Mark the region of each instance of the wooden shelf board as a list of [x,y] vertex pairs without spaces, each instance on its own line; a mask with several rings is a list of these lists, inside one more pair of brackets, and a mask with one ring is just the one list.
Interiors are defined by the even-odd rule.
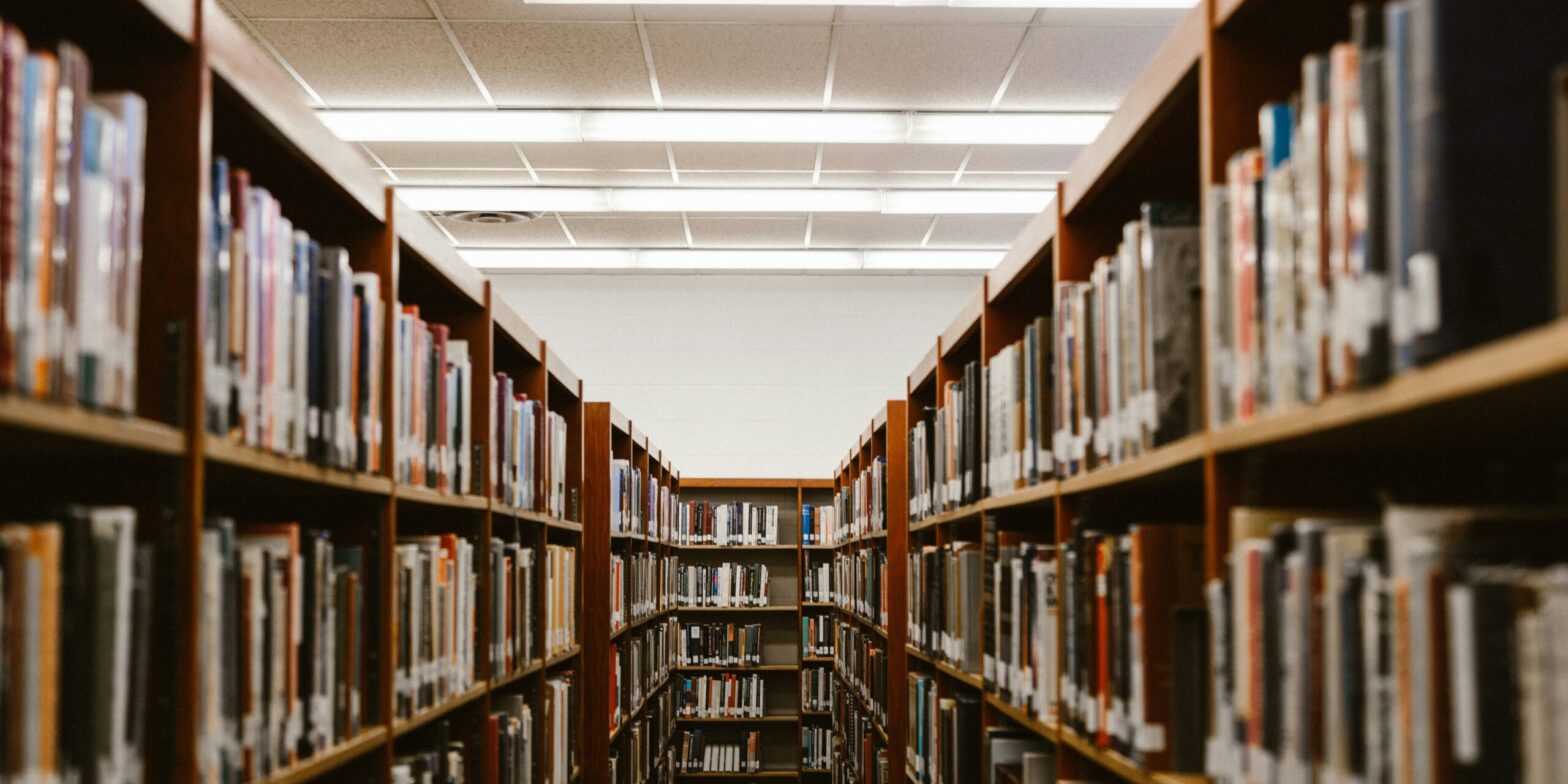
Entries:
[[423,710],[408,719],[395,719],[393,730],[394,737],[399,737],[415,730],[470,703],[486,694],[488,690],[488,685],[481,683],[439,704]]
[[987,281],[986,288],[988,301],[993,302],[1010,294],[1016,285],[1042,264],[1050,264],[1051,260],[1041,252],[1055,237],[1057,225],[1057,209],[1054,202],[1045,210],[1031,218],[1011,244],[1003,259],[986,276]]
[[1207,433],[1196,433],[1150,451],[1139,457],[1117,464],[1105,466],[1059,481],[1060,494],[1074,494],[1132,482],[1154,476],[1193,463],[1201,462],[1208,452],[1210,442]]
[[798,545],[788,544],[725,545],[702,544],[698,545],[684,545],[676,544],[672,546],[680,550],[705,551],[727,551],[734,550],[756,552],[776,551],[783,552],[792,552],[798,549]]
[[1139,784],[1148,784],[1151,780],[1151,775],[1140,766],[1119,753],[1100,748],[1090,741],[1078,735],[1072,730],[1063,726],[1059,732],[1060,741],[1074,749],[1099,767],[1113,774],[1122,780]]
[[486,281],[484,275],[461,258],[448,240],[434,227],[426,216],[409,208],[400,201],[393,199],[393,222],[398,238],[409,247],[424,265],[477,307],[484,307]]
[[798,605],[771,605],[763,607],[708,607],[683,605],[675,608],[675,612],[718,613],[781,613],[786,612],[791,613],[798,612]]
[[383,725],[364,729],[357,737],[341,743],[321,753],[287,767],[259,780],[256,784],[297,784],[315,779],[347,763],[384,743],[388,733]]
[[1011,705],[1005,701],[997,694],[987,691],[984,695],[985,701],[994,709],[1001,713],[1017,725],[1045,739],[1054,743],[1058,741],[1060,732],[1057,725],[1044,722],[1025,711]]
[[679,723],[698,724],[738,724],[761,723],[798,723],[797,715],[765,715],[761,717],[723,718],[709,718],[677,716],[675,720]]
[[764,770],[753,772],[683,772],[677,771],[674,776],[678,779],[736,779],[740,778],[751,779],[796,779],[799,775],[798,771],[772,770]]
[[567,649],[550,657],[546,661],[545,666],[547,669],[555,667],[576,657],[581,651],[581,645],[575,645]]
[[504,300],[492,288],[490,311],[495,327],[507,339],[537,363],[542,363],[544,356],[541,339]]
[[938,660],[934,657],[924,652],[914,645],[906,643],[905,648],[907,654],[922,662],[933,667],[937,666]]
[[613,641],[623,636],[629,632],[639,628],[672,612],[672,608],[667,608],[657,611],[643,618],[629,622],[617,630],[612,630],[609,639]]
[[744,666],[719,666],[697,665],[677,665],[674,669],[678,671],[689,672],[791,672],[799,670],[796,665],[766,665]]
[[977,502],[960,506],[944,512],[930,516],[919,521],[910,523],[909,530],[915,532],[974,518],[978,518],[985,508],[986,498]]
[[804,609],[836,608],[835,604],[831,602],[813,601],[800,602],[800,606]]
[[1439,404],[1474,398],[1531,382],[1559,378],[1568,373],[1568,318],[1458,353],[1425,367],[1407,371],[1374,388],[1334,395],[1316,404],[1305,405],[1272,416],[1223,427],[1210,435],[1215,452],[1232,452],[1287,443],[1350,426],[1403,415],[1414,415]]
[[937,349],[935,344],[922,358],[906,379],[908,392],[912,392],[934,378],[938,357]]
[[[1071,166],[1064,182],[1061,197],[1062,215],[1072,217],[1080,204],[1098,194],[1152,132],[1157,121],[1180,84],[1197,65],[1206,45],[1207,25],[1207,6],[1201,3],[1189,11],[1176,26],[1125,95],[1119,107],[1096,139],[1081,151]],[[1197,150],[1183,151],[1183,154],[1196,155]]]
[[[8,395],[0,395],[0,432],[45,438],[73,446],[103,448],[155,455],[178,456],[185,453],[185,435],[181,430],[161,423],[139,418],[92,411],[74,406],[39,401]],[[18,435],[7,435],[4,440],[8,443],[26,443],[12,440]]]
[[514,671],[508,674],[491,679],[489,687],[493,690],[502,688],[533,675],[541,672],[545,669],[543,660],[535,660],[534,662],[523,668]]
[[1219,28],[1224,27],[1229,20],[1246,4],[1248,0],[1213,0],[1214,10],[1214,27]]
[[569,368],[559,355],[550,351],[547,339],[544,343],[544,352],[546,359],[546,369],[549,377],[564,388],[571,391],[574,397],[581,388],[581,378]]
[[955,318],[941,334],[939,346],[941,355],[945,358],[963,345],[968,338],[979,330],[985,303],[984,286],[965,301]]
[[144,8],[153,16],[184,41],[189,43],[196,41],[196,4],[190,0],[138,0],[138,4]]
[[424,487],[402,483],[397,483],[395,490],[397,500],[429,506],[480,511],[489,510],[490,503],[485,497],[473,495],[445,493]]
[[1057,480],[1044,480],[1036,484],[999,496],[995,496],[985,499],[981,505],[986,511],[1007,509],[1053,501],[1059,492],[1059,486]]
[[979,690],[984,690],[984,682],[981,675],[966,672],[946,662],[933,659],[933,665],[943,674],[959,682]]
[[808,656],[801,659],[801,664],[832,664],[835,660],[831,657],[815,656]]
[[842,671],[835,667],[834,673],[843,688],[861,706],[873,727],[882,739],[884,743],[888,743],[888,736],[871,704],[861,695],[858,688],[844,675]]
[[293,480],[318,486],[376,495],[390,495],[394,484],[388,477],[354,472],[321,466],[302,460],[263,451],[224,439],[208,439],[205,447],[207,459],[212,462],[234,468]]

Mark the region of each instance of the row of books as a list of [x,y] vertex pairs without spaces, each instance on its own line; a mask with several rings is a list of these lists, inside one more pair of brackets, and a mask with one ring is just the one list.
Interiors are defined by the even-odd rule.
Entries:
[[843,610],[856,614],[880,627],[885,627],[887,620],[887,560],[885,551],[881,549],[864,549],[845,555],[836,555],[833,562],[832,597],[836,606]]
[[1195,205],[1152,201],[1142,205],[1140,219],[1126,223],[1115,254],[1097,259],[1088,282],[1068,281],[1056,283],[1055,415],[1056,431],[1052,444],[1061,477],[1129,460],[1153,448],[1175,440],[1202,426],[1197,378],[1201,371],[1199,284],[1200,277],[1199,215]]
[[991,609],[990,643],[984,656],[984,679],[988,689],[1010,704],[1048,723],[1056,723],[1059,681],[1058,662],[1058,593],[1056,547],[1023,540],[1019,533],[1003,531],[988,535],[988,559],[993,566],[988,605]]
[[220,157],[213,161],[210,241],[202,279],[206,285],[202,342],[207,431],[256,448],[343,469],[381,473],[381,431],[382,325],[387,317],[381,279],[374,273],[353,271],[346,249],[319,244],[284,217],[282,206],[267,190],[251,182],[249,172]]
[[676,585],[680,607],[765,607],[770,604],[769,585],[769,569],[767,565],[724,562],[717,564],[679,564],[679,577]]
[[723,736],[738,737],[739,742],[710,742],[708,737],[711,733],[698,729],[682,731],[676,743],[670,750],[672,765],[678,771],[690,773],[717,772],[740,773],[753,773],[761,770],[762,735],[760,731],[752,731],[736,734],[723,732]]
[[495,498],[516,508],[546,513],[557,518],[567,516],[567,490],[569,425],[561,414],[547,409],[543,401],[529,399],[525,393],[517,391],[516,382],[505,373],[497,373],[493,383],[495,456],[493,462]]
[[989,767],[986,784],[1004,784],[1009,781],[1021,784],[1054,784],[1057,779],[1057,755],[1054,747],[1032,733],[1013,731],[1001,726],[995,726],[984,729],[985,758]]
[[[393,430],[396,453],[394,476],[397,481],[449,493],[470,493],[479,485],[472,469],[473,441],[471,407],[473,380],[468,341],[452,338],[448,325],[424,321],[417,306],[403,304],[395,316],[392,353],[395,408]],[[375,428],[373,421],[362,423],[363,428]]]
[[682,545],[697,545],[742,546],[779,544],[779,507],[775,505],[759,505],[746,502],[716,503],[704,501],[689,501],[680,505],[673,535],[674,543]]
[[545,646],[544,655],[548,658],[568,651],[578,644],[576,621],[578,602],[576,595],[578,564],[578,552],[576,547],[560,545],[547,545],[545,552],[545,591],[544,598],[545,630]]
[[832,657],[834,649],[835,622],[826,615],[806,615],[801,620],[801,633],[802,657]]
[[833,724],[840,734],[839,756],[834,767],[834,784],[890,784],[886,744],[882,739],[880,726],[847,689],[840,688],[834,698]]
[[612,533],[632,533],[642,535],[649,533],[649,518],[645,492],[649,483],[641,468],[633,465],[631,461],[626,459],[611,460],[610,491],[610,529]]
[[[1350,40],[1304,57],[1298,93],[1287,102],[1266,104],[1259,111],[1261,146],[1237,152],[1227,163],[1227,183],[1207,192],[1209,329],[1211,423],[1244,420],[1370,384],[1455,351],[1545,322],[1563,312],[1564,281],[1553,263],[1552,120],[1548,92],[1553,70],[1568,60],[1568,46],[1549,32],[1568,24],[1568,9],[1547,3],[1527,14],[1494,18],[1468,5],[1391,2],[1353,7]],[[1473,40],[1509,40],[1508,51],[1482,60]]]
[[0,186],[7,195],[0,228],[0,391],[124,412],[136,411],[137,348],[145,179],[146,103],[131,92],[93,92],[91,66],[84,52],[69,42],[60,42],[54,50],[31,51],[21,30],[6,23],[0,30],[1,102],[7,108],[0,117]]
[[825,559],[812,563],[808,560],[807,566],[802,576],[803,596],[803,601],[829,603],[833,601],[834,591],[833,586],[834,564]]
[[885,456],[878,456],[860,472],[849,487],[842,488],[835,494],[835,518],[848,521],[848,526],[835,529],[829,543],[840,544],[847,540],[885,531],[887,527],[887,461]]
[[985,488],[990,496],[999,496],[1055,476],[1054,443],[1054,333],[1050,319],[1042,315],[1027,325],[1020,339],[1004,347],[991,357],[985,368],[986,410],[986,449]]
[[502,784],[532,784],[535,763],[536,729],[533,710],[522,694],[494,694],[491,699],[495,709],[489,716],[485,728],[487,748],[496,750],[485,755],[483,765],[479,770],[478,781]]
[[399,537],[394,553],[394,594],[392,601],[396,622],[394,692],[397,717],[407,718],[459,695],[474,684],[475,621],[478,578],[474,568],[473,543],[453,533],[433,536]]
[[677,715],[684,718],[757,718],[766,714],[765,683],[761,674],[722,673],[724,674],[685,676],[679,682],[679,692],[677,700]]
[[677,602],[677,586],[683,585],[680,575],[684,570],[675,556],[661,556],[646,552],[637,552],[624,556],[614,553],[610,554],[610,626],[612,633],[674,606]]
[[813,711],[831,711],[834,688],[833,670],[825,666],[816,667],[805,667],[801,669],[800,702],[802,710]]
[[981,549],[977,543],[960,541],[938,547],[929,544],[910,554],[908,560],[907,617],[909,641],[925,654],[944,660],[967,673],[982,674],[983,664],[982,652],[981,603],[984,581]]
[[570,670],[551,674],[544,683],[544,714],[542,723],[544,734],[543,784],[571,784],[573,771],[579,767],[578,746],[575,740],[577,730],[576,683],[576,673]]
[[435,741],[431,748],[411,753],[403,752],[394,756],[390,771],[392,784],[459,784],[466,780],[468,771],[472,770],[477,773],[478,759],[471,759],[470,750],[463,741],[451,739],[452,732],[449,722],[443,719],[434,728]]
[[908,702],[908,726],[906,740],[906,757],[915,781],[919,784],[956,784],[971,782],[981,769],[980,702],[973,694],[960,693],[949,696],[940,696],[937,681],[928,674],[910,673],[907,678]]
[[641,706],[648,695],[667,678],[676,661],[674,656],[680,628],[674,619],[667,619],[663,622],[649,625],[611,643],[610,647],[611,677],[611,700],[616,709],[611,711],[609,730],[616,729]]
[[536,635],[537,614],[535,590],[538,584],[534,549],[492,537],[490,542],[491,578],[491,630],[490,649],[491,677],[500,677],[534,663],[539,657]]
[[801,543],[810,546],[838,543],[848,536],[839,532],[838,517],[834,506],[827,504],[820,505],[801,505]]
[[0,777],[18,781],[77,780],[109,784],[141,781],[152,616],[153,552],[150,546],[136,544],[137,514],[134,508],[70,506],[53,521],[0,524],[0,605],[4,634],[0,638],[0,717],[4,723],[6,743],[0,753]]
[[831,770],[836,750],[836,737],[831,728],[820,726],[806,726],[801,729],[801,765],[803,770]]
[[984,479],[982,467],[981,431],[985,424],[980,414],[983,374],[979,363],[971,361],[964,366],[961,379],[948,382],[939,390],[938,407],[926,407],[909,431],[910,489],[910,519],[915,521],[978,501],[982,496]]
[[362,547],[336,545],[327,532],[305,529],[294,523],[237,525],[231,518],[209,519],[201,537],[200,694],[198,756],[204,780],[236,783],[261,778],[358,735],[362,721],[361,700],[364,689],[366,572]]
[[1236,508],[1231,518],[1232,549],[1224,578],[1209,583],[1214,733],[1208,745],[1208,768],[1218,782],[1253,781],[1262,776],[1408,782],[1556,781],[1568,775],[1564,757],[1568,675],[1558,663],[1568,636],[1568,551],[1562,536],[1568,515],[1562,508],[1395,506],[1371,514],[1322,509]]
[[700,624],[688,624],[682,627],[677,656],[678,664],[683,667],[702,666],[744,667],[762,665],[762,624],[704,623]]
[[879,725],[886,725],[888,657],[885,642],[879,637],[870,634],[851,624],[840,622],[838,626],[835,659],[836,670],[846,686],[854,690],[871,708]]
[[670,690],[661,690],[652,696],[646,709],[633,721],[622,728],[620,736],[623,740],[609,752],[609,781],[615,784],[668,784],[672,779],[663,763],[665,759],[664,750],[669,746],[675,726],[672,707],[673,703]]
[[1064,654],[1061,672],[1062,721],[1101,748],[1112,749],[1150,770],[1197,772],[1203,768],[1205,648],[1206,643],[1203,598],[1204,543],[1202,525],[1132,525],[1124,535],[1095,531],[1087,520],[1080,518],[1062,555]]

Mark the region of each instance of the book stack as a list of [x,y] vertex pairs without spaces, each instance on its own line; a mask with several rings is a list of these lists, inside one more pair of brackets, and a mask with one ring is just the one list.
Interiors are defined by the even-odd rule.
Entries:
[[91,66],[85,54],[70,42],[60,42],[53,51],[32,51],[19,29],[7,24],[0,31],[0,56],[6,76],[0,88],[0,100],[6,107],[0,130],[4,148],[0,158],[0,185],[8,196],[0,223],[0,380],[0,391],[128,413],[135,413],[145,175],[146,101],[130,92],[92,92]]
[[969,362],[963,369],[962,380],[947,382],[939,392],[939,407],[928,407],[910,429],[909,440],[910,478],[910,517],[913,522],[981,499],[984,489],[980,432],[984,424],[980,415],[983,373],[978,362]]
[[988,560],[992,562],[992,627],[987,630],[991,640],[984,658],[986,687],[1015,707],[1030,713],[1046,723],[1055,723],[1057,715],[1058,673],[1058,589],[1055,547],[1025,541],[1015,532],[996,532]]
[[375,273],[353,272],[346,249],[320,245],[282,216],[282,205],[263,188],[252,184],[249,173],[220,158],[214,160],[212,180],[212,238],[203,276],[207,285],[203,345],[207,431],[243,444],[337,468],[380,473],[382,345],[381,326],[386,315],[381,282]]
[[644,494],[647,481],[641,469],[632,465],[631,460],[617,459],[611,461],[610,492],[610,528],[613,533],[627,533],[641,535],[646,533]]
[[626,557],[616,554],[610,555],[611,599],[611,632],[617,631],[629,624],[638,622],[676,604],[676,587],[686,585],[681,576],[686,569],[679,564],[678,558],[639,551]]
[[554,674],[544,682],[544,744],[543,784],[570,784],[573,770],[577,767],[577,745],[573,740],[576,729],[576,713],[574,693],[575,675],[571,670]]
[[808,667],[801,670],[801,709],[808,711],[831,711],[833,692],[833,672],[825,667]]
[[848,535],[840,532],[833,505],[802,505],[801,510],[801,530],[802,544],[810,546],[832,544],[837,544]]
[[683,718],[758,718],[765,714],[765,682],[760,674],[723,673],[725,674],[687,676],[681,679],[676,714]]
[[153,553],[150,546],[136,544],[137,512],[129,507],[70,506],[53,522],[0,524],[0,587],[7,632],[0,644],[0,673],[4,673],[3,708],[7,745],[3,775],[17,780],[141,781],[153,583]]
[[833,564],[832,595],[834,603],[841,609],[858,615],[881,628],[886,625],[886,603],[887,562],[885,553],[881,550],[860,550],[846,555],[836,555]]
[[1133,525],[1125,535],[1114,535],[1091,530],[1081,518],[1063,556],[1065,653],[1061,678],[1063,723],[1100,747],[1114,750],[1151,770],[1194,772],[1202,767],[1202,732],[1206,716],[1203,694],[1205,630],[1202,601],[1203,538],[1201,525]]
[[392,603],[397,621],[394,659],[396,715],[405,719],[452,698],[474,685],[475,620],[478,579],[474,569],[473,544],[455,534],[433,536],[399,537],[394,556],[393,572],[395,579]]
[[473,383],[468,341],[451,338],[449,326],[422,320],[418,306],[402,305],[395,317],[393,356],[394,395],[398,402],[393,429],[396,448],[395,475],[397,481],[449,493],[469,493],[480,486],[471,468],[472,438],[470,403]]
[[652,624],[610,644],[610,658],[612,670],[611,685],[611,699],[617,710],[611,710],[610,729],[614,730],[642,704],[644,700],[668,675],[675,663],[674,656],[678,628],[673,621],[667,620],[662,623]]
[[515,390],[515,382],[504,373],[497,373],[492,389],[495,397],[494,416],[495,440],[494,483],[497,500],[520,509],[543,512],[558,518],[564,517],[566,510],[567,449],[569,428],[564,416],[547,409],[542,401],[530,400],[527,395]]
[[[1236,152],[1227,163],[1227,184],[1208,193],[1209,346],[1224,348],[1211,361],[1211,423],[1242,421],[1380,382],[1390,375],[1546,321],[1562,312],[1560,271],[1552,268],[1551,113],[1547,99],[1552,71],[1568,58],[1562,39],[1545,31],[1568,24],[1568,9],[1544,2],[1527,14],[1490,15],[1463,3],[1391,2],[1379,8],[1361,4],[1352,9],[1351,39],[1302,60],[1299,93],[1288,102],[1264,105],[1258,114],[1262,146]],[[1510,40],[1507,53],[1478,62],[1473,40]],[[1519,204],[1505,204],[1499,193],[1520,194]]]
[[1201,396],[1196,386],[1201,367],[1199,288],[1200,272],[1198,213],[1196,205],[1155,202],[1142,204],[1140,220],[1125,223],[1116,254],[1096,260],[1090,281],[1056,283],[1055,432],[1052,445],[1060,476],[1070,476],[1090,468],[1124,462],[1184,436],[1201,426]]
[[550,545],[546,546],[544,610],[545,614],[545,656],[549,658],[572,649],[578,642],[576,625],[577,549],[569,546]]
[[981,674],[983,666],[980,603],[983,586],[982,552],[979,546],[971,542],[956,542],[940,547],[927,545],[909,556],[908,581],[908,632],[911,643],[924,653],[943,660],[968,673]]
[[863,632],[855,625],[840,622],[838,626],[838,635],[835,646],[835,660],[838,672],[848,686],[855,690],[874,712],[876,721],[880,724],[886,724],[886,711],[888,655],[885,645],[880,638]]
[[201,537],[202,580],[200,637],[202,654],[199,761],[209,780],[235,781],[261,778],[360,734],[367,574],[361,547],[335,546],[327,534],[290,523],[238,526],[228,518],[210,519]]
[[837,573],[837,564],[823,561],[809,565],[802,578],[804,597],[805,602],[833,602],[835,593],[833,576]]
[[682,627],[678,655],[679,665],[685,667],[709,666],[736,667],[760,666],[762,662],[762,624],[711,623],[707,624],[688,624]]
[[535,732],[533,710],[522,694],[506,694],[491,697],[497,709],[488,717],[485,729],[488,749],[495,751],[486,755],[484,765],[480,770],[479,781],[501,784],[528,784],[532,781],[534,764]]
[[972,695],[962,694],[946,697],[939,695],[936,681],[931,676],[911,673],[908,677],[908,699],[909,725],[906,739],[907,757],[914,780],[920,784],[957,784],[973,781],[980,768],[980,702]]
[[887,461],[885,457],[878,456],[866,467],[855,480],[851,488],[847,489],[849,501],[849,538],[855,538],[886,530]]
[[827,617],[818,615],[809,615],[802,618],[802,655],[806,657],[832,657],[834,649],[834,624]]
[[1231,515],[1232,550],[1226,576],[1208,586],[1212,631],[1215,736],[1209,740],[1208,767],[1219,782],[1244,782],[1273,769],[1283,776],[1430,782],[1549,781],[1568,775],[1562,756],[1562,729],[1568,706],[1562,697],[1568,677],[1554,662],[1568,634],[1568,551],[1560,537],[1568,515],[1559,508],[1390,506],[1379,516],[1322,511],[1239,507]]
[[725,733],[726,736],[738,737],[740,741],[730,743],[710,742],[708,736],[712,734],[699,729],[682,732],[671,752],[676,770],[689,773],[753,773],[761,770],[761,732],[756,730],[738,734]]
[[1038,736],[1010,731],[1000,727],[988,727],[985,732],[985,757],[990,767],[986,780],[986,784],[1002,784],[1014,781],[1024,784],[1053,784],[1056,780],[1056,754],[1053,746],[1041,740]]
[[725,562],[717,564],[679,564],[679,604],[684,607],[765,607],[769,605],[769,567],[763,564],[746,564]]
[[744,502],[717,504],[705,501],[693,501],[682,504],[676,524],[675,539],[677,544],[733,546],[778,545],[779,506],[774,505],[763,506]]
[[986,413],[986,442],[985,487],[990,496],[999,496],[1056,476],[1052,440],[1055,429],[1053,418],[1054,337],[1050,318],[1041,316],[1025,327],[1023,338],[998,350],[985,367]]
[[391,769],[391,784],[430,784],[463,781],[467,770],[477,770],[478,759],[469,759],[472,755],[464,742],[451,739],[451,726],[446,720],[440,720],[434,730],[435,741],[432,748],[414,753],[400,753],[394,757]]
[[491,565],[491,677],[499,677],[528,666],[539,658],[535,632],[535,597],[536,577],[534,549],[492,538],[490,543]]
[[808,726],[801,729],[801,765],[803,770],[825,771],[831,768],[836,749],[836,737],[829,727]]

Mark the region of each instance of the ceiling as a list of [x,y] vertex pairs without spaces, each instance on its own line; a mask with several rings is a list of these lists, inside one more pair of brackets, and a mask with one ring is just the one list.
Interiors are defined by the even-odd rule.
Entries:
[[[1183,12],[1169,9],[1071,9],[752,5],[538,5],[515,0],[219,0],[222,5],[288,71],[306,101],[319,109],[520,109],[888,111],[903,112],[1110,112]],[[498,186],[624,188],[789,188],[1045,190],[1059,180],[1081,147],[1073,145],[701,142],[425,142],[360,142],[366,165],[397,186]],[[732,212],[666,213],[548,212],[529,222],[492,226],[435,219],[459,248],[571,249],[1005,249],[1030,216],[1023,214],[860,214],[749,211],[739,202]]]

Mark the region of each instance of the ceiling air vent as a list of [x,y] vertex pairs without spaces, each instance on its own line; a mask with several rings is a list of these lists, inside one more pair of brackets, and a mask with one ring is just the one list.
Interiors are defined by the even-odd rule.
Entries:
[[539,213],[535,212],[507,211],[447,211],[434,214],[454,221],[474,224],[489,225],[495,225],[519,223],[525,222],[539,217]]

